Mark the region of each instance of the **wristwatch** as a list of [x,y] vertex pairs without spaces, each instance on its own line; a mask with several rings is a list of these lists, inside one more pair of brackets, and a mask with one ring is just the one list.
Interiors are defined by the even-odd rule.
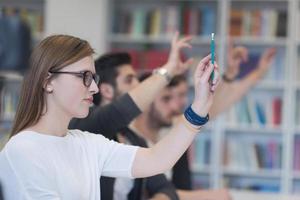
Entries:
[[162,68],[158,68],[153,70],[153,74],[158,74],[164,77],[165,77],[165,79],[169,82],[170,82],[172,78],[168,72],[166,68],[160,67]]
[[235,78],[228,78],[225,73],[224,75],[223,73],[222,77],[223,81],[229,83],[231,83],[235,81]]

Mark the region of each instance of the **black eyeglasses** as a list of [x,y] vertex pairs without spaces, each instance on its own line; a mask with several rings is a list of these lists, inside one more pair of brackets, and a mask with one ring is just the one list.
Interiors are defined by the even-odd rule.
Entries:
[[98,86],[100,79],[100,78],[98,74],[94,74],[90,71],[76,72],[60,71],[49,71],[50,73],[55,74],[69,74],[74,75],[83,79],[83,83],[86,87],[90,87],[90,84],[91,86],[93,79]]

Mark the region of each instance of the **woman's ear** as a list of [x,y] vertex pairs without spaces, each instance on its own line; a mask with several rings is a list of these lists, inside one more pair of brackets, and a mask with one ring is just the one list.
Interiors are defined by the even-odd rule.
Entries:
[[105,83],[101,83],[99,87],[99,91],[102,98],[110,101],[113,100],[114,96],[114,88],[109,84]]
[[46,79],[43,84],[43,88],[45,92],[46,91],[48,93],[52,93],[53,92],[53,88],[51,82],[51,75],[49,72],[48,75]]

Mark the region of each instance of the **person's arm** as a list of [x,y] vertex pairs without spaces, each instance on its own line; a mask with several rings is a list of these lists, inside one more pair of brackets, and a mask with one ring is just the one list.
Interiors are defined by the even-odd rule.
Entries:
[[[152,147],[147,149],[148,148],[139,148],[137,151],[133,161],[132,172],[132,176],[136,178],[139,177],[145,177],[150,176],[161,173],[171,168],[186,150],[193,140],[199,130],[189,122],[187,120],[184,116],[182,120],[178,123],[171,129],[170,133]],[[195,91],[195,95],[194,100],[191,107],[196,114],[202,117],[206,116],[212,104],[213,100],[213,93],[216,88],[218,83],[219,73],[218,68],[216,63],[215,66],[210,64],[210,55],[201,60],[195,72],[194,79]],[[215,71],[215,78],[210,85],[209,80],[210,76],[213,70]]]
[[221,190],[195,190],[191,191],[181,190],[177,190],[178,195],[180,200],[232,200],[228,191],[224,189],[219,189]]
[[[156,96],[168,83],[165,77],[157,74],[154,74],[148,78],[135,88],[129,92],[129,94],[138,107],[143,111],[151,104]],[[166,69],[170,77],[180,74],[183,74],[187,70],[189,66],[193,61],[191,58],[184,62],[180,58],[180,53],[183,48],[191,48],[189,43],[192,38],[190,37],[184,37],[181,39],[179,39],[178,31],[172,39],[171,44],[171,49],[167,63],[161,67]]]
[[[168,82],[165,77],[157,74],[154,74],[148,78],[127,94],[114,102],[103,107],[93,108],[86,119],[72,119],[72,120],[69,126],[70,129],[78,129],[94,133],[102,134],[106,137],[110,139],[114,138],[119,130],[126,127],[130,122],[149,106],[159,92],[166,86]],[[180,52],[183,48],[190,47],[189,43],[192,37],[185,37],[181,39],[178,39],[178,32],[173,38],[171,44],[171,49],[168,61],[163,67],[166,69],[171,77],[178,74],[185,72],[192,61],[192,58],[184,62],[180,60]]]
[[[257,68],[246,76],[245,78],[231,82],[222,81],[222,82],[218,88],[215,93],[214,101],[210,111],[210,117],[213,118],[231,107],[235,103],[240,100],[244,96],[245,96],[247,92],[261,80],[268,70],[273,60],[276,50],[272,48],[266,50],[261,57]],[[233,75],[227,75],[226,73],[227,78],[234,78],[237,74],[237,70],[232,70]],[[240,61],[237,66],[233,68],[239,68]]]
[[126,94],[121,97],[113,102],[107,105],[100,107],[94,107],[90,110],[89,114],[86,118],[82,119],[72,119],[69,125],[69,129],[78,129],[98,134],[101,134],[110,139],[113,139],[118,131],[123,128],[127,126],[133,119],[141,113],[139,109],[128,94]]
[[164,174],[160,174],[150,177],[146,178],[146,190],[149,195],[151,198],[151,200],[165,199],[172,200],[177,200],[179,199],[174,186],[171,182],[167,180],[166,176]]

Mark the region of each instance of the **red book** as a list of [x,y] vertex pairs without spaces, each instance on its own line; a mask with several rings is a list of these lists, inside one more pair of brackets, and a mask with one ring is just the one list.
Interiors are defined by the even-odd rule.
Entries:
[[[152,51],[147,51],[143,53],[141,60],[142,69],[151,70],[161,67],[168,61],[169,53],[169,51],[165,50],[150,50]],[[184,59],[184,57],[181,53],[181,59]]]
[[141,61],[140,59],[142,52],[137,51],[133,50],[123,49],[113,49],[112,52],[125,52],[129,54],[131,58],[131,63],[134,69],[139,71],[140,69],[141,71]]
[[150,70],[163,66],[167,61],[169,56],[169,52],[165,50],[160,51],[156,50],[152,50],[154,51],[147,51],[143,53],[141,57],[142,61],[142,68],[145,69]]
[[280,98],[275,98],[272,102],[273,117],[273,121],[272,119],[274,125],[280,125],[281,123],[281,114],[282,102]]
[[191,21],[191,10],[190,8],[186,8],[184,11],[184,17],[183,24],[184,28],[183,28],[184,30],[183,31],[184,35],[189,35],[190,33],[190,29],[191,23],[190,25]]

